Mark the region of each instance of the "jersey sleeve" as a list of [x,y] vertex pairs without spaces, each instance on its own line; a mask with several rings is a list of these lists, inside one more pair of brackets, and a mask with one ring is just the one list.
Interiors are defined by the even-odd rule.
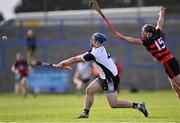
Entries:
[[92,50],[91,48],[91,50],[83,55],[84,62],[85,61],[94,61],[101,56],[101,52],[103,52],[101,50],[103,49],[98,49]]
[[83,60],[86,61],[94,61],[95,59],[95,58],[91,53],[87,53],[83,55]]

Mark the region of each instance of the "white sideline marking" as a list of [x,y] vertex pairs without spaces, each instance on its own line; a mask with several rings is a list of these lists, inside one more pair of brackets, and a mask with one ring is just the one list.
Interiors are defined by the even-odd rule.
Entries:
[[79,122],[73,121],[75,122],[70,121],[64,122],[37,122],[39,121],[35,122],[34,121],[32,122],[0,122],[1,123],[178,123],[176,122],[157,122],[159,121],[155,122],[157,121],[153,122],[140,122],[142,121],[136,122],[129,122],[131,121],[127,122],[88,122],[90,121],[84,122]]

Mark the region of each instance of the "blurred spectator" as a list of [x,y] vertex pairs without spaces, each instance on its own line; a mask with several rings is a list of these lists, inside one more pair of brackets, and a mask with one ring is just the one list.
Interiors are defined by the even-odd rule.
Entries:
[[27,97],[28,92],[31,92],[35,98],[35,95],[32,90],[28,85],[27,80],[27,78],[29,74],[29,67],[27,61],[23,59],[20,53],[17,53],[16,56],[16,58],[12,66],[12,72],[14,72],[16,77],[17,81],[15,84],[15,92],[18,93],[20,92],[23,93],[24,98],[25,97]]
[[84,91],[87,86],[88,86],[90,82],[93,78],[92,77],[92,64],[89,62],[81,62],[77,64],[77,67],[74,74],[73,79],[75,86],[76,84],[76,88],[77,94],[79,94],[83,91]]
[[35,56],[34,55],[34,54],[36,50],[36,37],[35,32],[31,29],[30,28],[27,32],[26,38],[27,50],[27,60],[29,64],[30,59]]

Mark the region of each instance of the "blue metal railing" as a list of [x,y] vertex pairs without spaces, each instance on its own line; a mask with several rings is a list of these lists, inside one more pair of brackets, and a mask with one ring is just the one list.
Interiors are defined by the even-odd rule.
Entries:
[[[59,45],[61,46],[65,45],[82,46],[85,48],[83,49],[87,49],[87,46],[89,46],[89,41],[87,40],[45,40],[39,40],[37,43],[38,46],[42,46],[43,47],[43,51],[42,56],[41,56],[44,61],[47,61],[48,57],[48,47],[52,45],[53,46]],[[125,42],[118,41],[114,40],[108,40],[110,41],[106,43],[109,45],[113,45],[115,46],[120,45],[118,46],[122,45],[126,47],[127,47],[126,55],[127,57],[127,64],[126,62],[123,66],[125,67],[138,68],[151,68],[158,67],[160,66],[155,63],[149,64],[136,64],[132,62],[132,48],[133,46]],[[6,63],[6,50],[11,50],[7,48],[9,47],[7,46],[26,46],[26,44],[24,40],[22,41],[16,41],[0,42],[1,56],[0,66],[0,70],[2,70],[6,69],[10,67],[11,66]],[[165,43],[173,54],[174,50],[175,49],[171,48],[177,45],[180,45],[180,41],[177,39],[167,39],[169,40]],[[119,54],[117,53],[118,54],[113,54],[116,56]]]
[[[59,20],[59,29],[58,33],[59,35],[59,39],[57,40],[41,40],[43,41],[38,40],[37,45],[39,45],[43,47],[42,59],[46,61],[48,58],[48,46],[53,45],[80,45],[84,47],[84,49],[86,49],[88,45],[89,40],[67,40],[65,37],[65,30],[64,25],[65,21],[74,21],[83,20],[81,19],[67,19],[69,20],[63,19],[65,20]],[[20,21],[19,31],[18,37],[19,35],[18,40],[8,41],[0,41],[0,51],[1,57],[0,66],[0,70],[2,70],[6,69],[10,67],[11,66],[6,63],[6,52],[8,49],[9,51],[8,46],[15,46],[13,45],[22,46],[26,46],[25,37],[25,29],[23,26],[23,21]],[[151,64],[134,64],[132,61],[132,46],[125,42],[116,41],[114,40],[110,40],[110,44],[108,41],[108,44],[115,45],[122,45],[128,48],[126,53],[127,57],[127,63],[123,65],[126,67],[137,68],[147,68],[158,67],[155,63]],[[176,45],[180,45],[180,40],[179,42],[178,38],[174,38],[176,39],[166,39],[167,41],[166,43],[172,52],[173,52],[173,48],[170,48]],[[107,31],[105,28],[106,24],[105,26],[104,20],[103,22],[102,19],[98,19],[99,23],[98,27],[100,32],[106,33]],[[175,16],[177,17],[166,17],[166,20],[177,19],[175,20],[180,20],[180,16]],[[118,18],[110,18],[113,20],[122,19],[120,20],[135,19],[130,17],[126,18],[122,18],[116,17]],[[149,17],[143,18],[144,21],[141,21],[142,22],[144,22],[150,18],[147,18]],[[89,20],[89,18],[85,18],[84,20]],[[58,21],[56,20],[48,20],[51,21]],[[137,19],[139,19],[138,17]],[[48,21],[47,19],[46,21]],[[140,24],[142,23],[138,23]],[[152,20],[152,17],[151,18]],[[141,19],[142,20],[142,17]]]

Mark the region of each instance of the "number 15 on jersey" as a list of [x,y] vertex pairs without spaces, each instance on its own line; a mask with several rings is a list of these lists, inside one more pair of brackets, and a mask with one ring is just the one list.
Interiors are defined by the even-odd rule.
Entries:
[[166,47],[163,40],[162,39],[161,37],[160,40],[159,38],[156,42],[155,40],[155,45],[157,46],[158,50],[161,50],[165,48]]

